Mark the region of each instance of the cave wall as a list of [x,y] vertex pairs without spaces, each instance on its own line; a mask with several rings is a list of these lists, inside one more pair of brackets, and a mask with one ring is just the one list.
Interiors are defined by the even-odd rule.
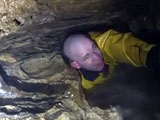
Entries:
[[48,22],[57,21],[65,19],[72,19],[74,18],[79,19],[84,17],[88,17],[94,14],[100,15],[103,11],[104,13],[105,7],[111,2],[108,0],[109,1],[99,0],[90,0],[86,1],[64,0],[22,0],[24,1],[18,0],[2,0],[0,4],[1,11],[0,12],[0,16],[1,32],[0,36],[8,35],[9,33],[14,32],[20,28],[24,26],[39,24],[48,23]]
[[[79,23],[82,19],[82,23],[88,22],[88,20],[92,20],[101,24],[102,19],[106,26],[110,26],[113,28],[124,31],[132,31],[134,34],[143,39],[147,39],[149,42],[152,39],[156,39],[157,40],[152,40],[153,42],[157,41],[159,30],[160,30],[159,25],[160,24],[159,19],[159,4],[160,4],[158,0],[153,1],[149,0],[148,1],[140,0],[133,1],[121,0],[86,0],[88,1],[80,0],[26,0],[20,1],[22,0],[2,0],[0,4],[0,26],[1,24],[0,33],[0,37],[4,36],[16,31],[21,28],[25,26],[35,25],[38,24],[42,24],[55,21],[62,21],[66,24],[66,21],[77,20],[79,19]],[[146,33],[149,36],[145,37]],[[153,36],[157,36],[155,37],[153,38]]]
[[[137,36],[152,42],[156,42],[159,37],[159,13],[155,12],[160,8],[158,6],[154,7],[156,3],[139,0],[134,1],[120,0],[42,0],[3,0],[0,4],[0,26],[1,24],[0,33],[1,38],[0,41],[0,96],[1,101],[0,106],[0,114],[1,119],[7,118],[12,120],[23,119],[33,119],[62,120],[66,119],[73,120],[78,119],[97,120],[117,120],[122,119],[121,108],[113,106],[109,109],[104,110],[96,107],[90,107],[85,100],[79,84],[80,79],[76,71],[67,66],[62,59],[61,54],[60,56],[62,43],[66,35],[70,32],[77,30],[90,30],[103,27],[104,29],[113,28],[123,32],[130,31]],[[153,40],[153,34],[155,39]]]

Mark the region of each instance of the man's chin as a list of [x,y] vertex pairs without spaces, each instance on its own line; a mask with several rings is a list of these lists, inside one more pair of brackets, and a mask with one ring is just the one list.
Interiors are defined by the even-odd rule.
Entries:
[[100,71],[102,71],[104,67],[104,65],[100,67],[99,70]]
[[100,71],[104,68],[104,64],[100,65],[98,65],[95,69],[95,71]]

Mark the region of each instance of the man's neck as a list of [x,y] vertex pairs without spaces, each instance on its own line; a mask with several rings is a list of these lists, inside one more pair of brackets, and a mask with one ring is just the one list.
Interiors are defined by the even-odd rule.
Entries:
[[109,72],[109,67],[106,63],[101,71],[95,71],[87,70],[83,68],[82,68],[78,70],[82,73],[85,78],[86,79],[92,81],[94,81],[99,75],[99,73],[103,73],[105,77],[106,76],[107,76]]

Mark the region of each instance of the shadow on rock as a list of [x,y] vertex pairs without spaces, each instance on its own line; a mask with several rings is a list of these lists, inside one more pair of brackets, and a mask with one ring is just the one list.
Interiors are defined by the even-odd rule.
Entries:
[[160,109],[160,102],[159,104],[160,98],[160,81],[158,76],[155,72],[147,70],[144,68],[133,68],[129,66],[125,65],[121,65],[119,66],[118,66],[115,72],[111,77],[111,78],[104,83],[99,85],[95,87],[91,93],[86,93],[86,98],[91,106],[97,106],[103,109],[107,109],[111,106],[118,107],[116,106],[120,107],[124,120],[159,120],[158,115],[159,117]]

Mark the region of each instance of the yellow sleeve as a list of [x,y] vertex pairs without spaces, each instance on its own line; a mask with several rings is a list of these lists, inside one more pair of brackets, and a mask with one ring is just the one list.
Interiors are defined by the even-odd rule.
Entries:
[[95,41],[97,44],[103,55],[104,59],[105,62],[109,64],[115,64],[120,62],[125,63],[131,64],[137,67],[140,66],[144,66],[146,65],[146,61],[147,55],[150,50],[154,45],[148,44],[145,42],[135,37],[130,33],[120,33],[116,31],[112,30],[108,30],[108,31],[102,34],[95,39]]

